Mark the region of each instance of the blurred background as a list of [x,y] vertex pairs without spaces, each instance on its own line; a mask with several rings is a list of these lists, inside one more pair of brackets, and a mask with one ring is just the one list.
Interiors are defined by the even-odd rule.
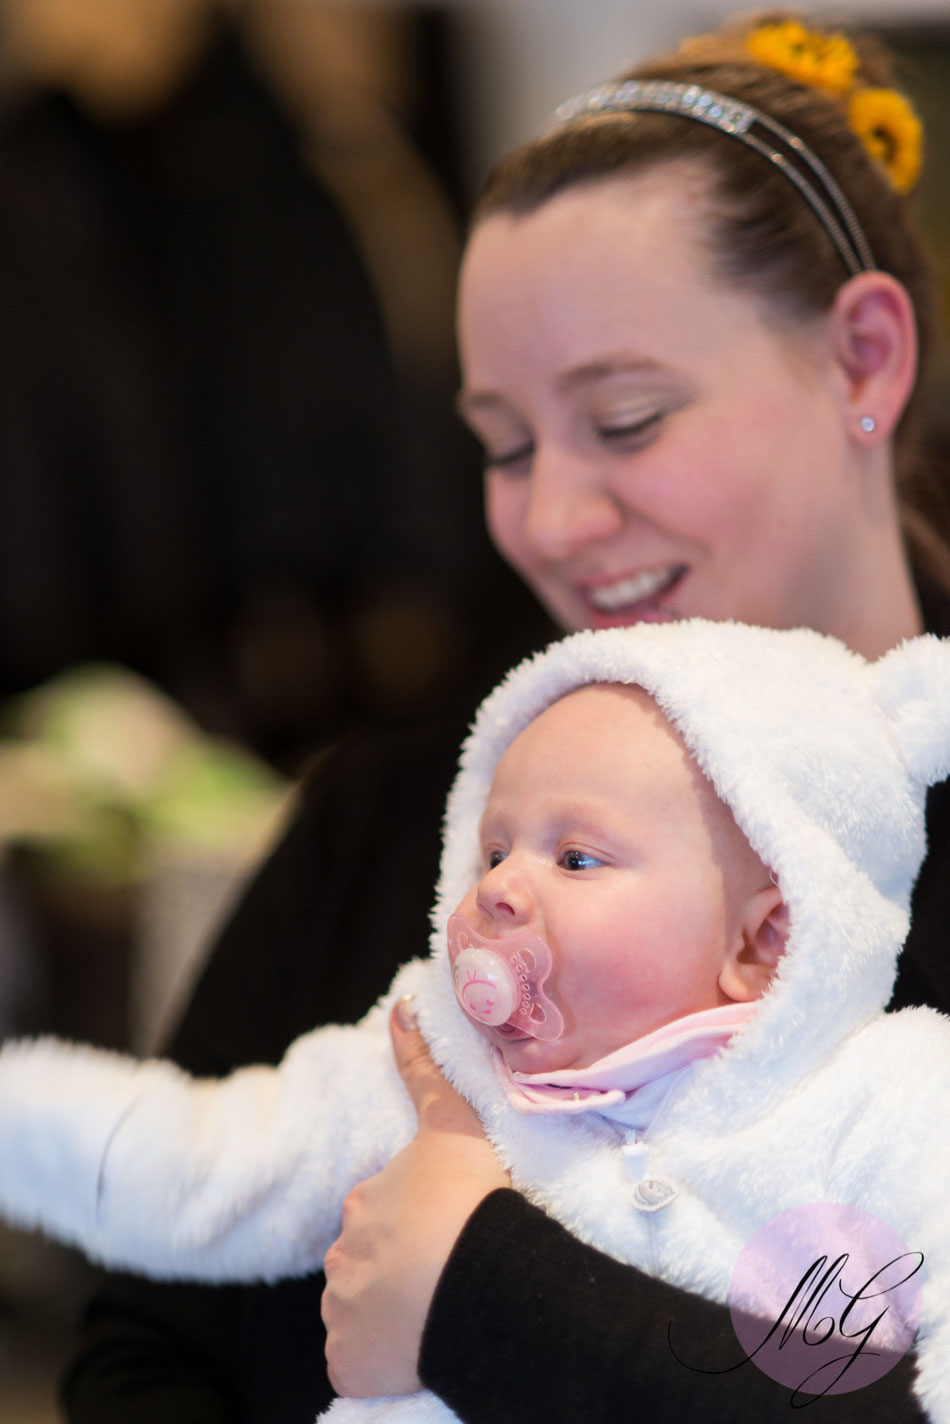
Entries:
[[[291,0],[0,0],[0,1035],[46,1031],[144,1053],[157,1047],[193,976],[215,926],[279,827],[302,771],[341,735],[380,719],[472,707],[512,659],[549,636],[549,625],[489,547],[481,523],[478,455],[454,419],[453,288],[466,208],[491,157],[537,128],[558,102],[685,33],[713,26],[735,5],[561,0],[446,0],[440,4]],[[0,1424],[53,1424],[56,1372],[90,1273],[71,1253],[0,1228]],[[950,2],[902,6],[857,0],[818,10],[823,20],[854,19],[881,30],[904,58],[906,85],[924,113],[930,145],[923,217],[945,277],[950,265]],[[947,469],[949,401],[934,400],[934,468]]]

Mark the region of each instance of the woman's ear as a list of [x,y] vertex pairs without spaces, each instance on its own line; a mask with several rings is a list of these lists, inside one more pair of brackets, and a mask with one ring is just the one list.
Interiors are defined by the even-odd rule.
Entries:
[[748,896],[743,909],[736,942],[720,973],[719,988],[734,1002],[749,1002],[760,998],[767,989],[785,950],[789,932],[788,910],[776,885],[770,884]]
[[829,331],[835,367],[840,376],[842,412],[857,443],[868,446],[890,439],[913,389],[917,370],[917,335],[913,304],[904,286],[887,273],[876,271],[859,274],[842,285],[831,308]]

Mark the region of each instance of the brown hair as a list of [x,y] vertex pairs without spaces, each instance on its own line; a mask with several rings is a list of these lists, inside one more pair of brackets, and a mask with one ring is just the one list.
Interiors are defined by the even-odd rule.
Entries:
[[[710,177],[710,219],[704,238],[714,274],[761,297],[779,320],[795,322],[828,310],[847,275],[834,246],[813,211],[790,181],[755,151],[705,125],[666,114],[641,112],[596,115],[569,123],[503,157],[490,172],[474,211],[473,224],[499,211],[521,216],[535,210],[563,189],[637,172],[672,161],[700,161]],[[893,275],[908,291],[916,316],[920,358],[917,384],[897,429],[896,446],[898,493],[905,534],[915,565],[950,588],[950,499],[922,457],[922,415],[937,329],[937,291],[930,260],[913,224],[911,201],[895,189],[850,127],[844,103],[834,95],[799,82],[755,59],[745,43],[750,30],[764,23],[778,23],[799,17],[772,11],[731,21],[714,33],[686,41],[678,48],[619,76],[699,84],[762,110],[797,135],[824,163],[846,195],[869,242],[877,267]],[[869,36],[849,36],[859,62],[856,82],[876,88],[893,88],[893,63],[884,46]]]

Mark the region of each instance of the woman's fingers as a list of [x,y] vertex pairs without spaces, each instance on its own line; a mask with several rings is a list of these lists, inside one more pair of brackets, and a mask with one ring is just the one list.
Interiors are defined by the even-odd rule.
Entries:
[[[326,1356],[330,1382],[338,1393],[349,1396],[400,1395],[420,1389],[416,1365],[432,1287],[416,1251],[406,1251],[407,1244],[392,1239],[390,1221],[398,1219],[390,1204],[399,1197],[398,1179],[403,1168],[398,1157],[380,1175],[358,1185],[345,1200],[342,1234],[326,1254],[324,1265],[327,1281],[320,1309],[327,1329]],[[419,1229],[407,1220],[410,1231]]]
[[391,1015],[390,1026],[396,1064],[416,1109],[421,1128],[485,1138],[479,1119],[468,1103],[455,1092],[432,1059],[427,1046],[416,1025],[411,999],[407,996],[397,1002]]
[[457,1238],[472,1211],[491,1190],[509,1185],[508,1176],[496,1159],[475,1112],[443,1079],[411,1017],[411,1007],[403,1003],[395,1007],[391,1022],[395,1059],[419,1114],[420,1124],[415,1137],[380,1173],[357,1186],[346,1199],[341,1235],[326,1255],[327,1286],[321,1311],[327,1328],[327,1360],[332,1384],[340,1393],[358,1396],[400,1394],[419,1388],[417,1365],[423,1330],[436,1285]]
[[378,1174],[357,1185],[345,1200],[342,1234],[325,1255],[327,1283],[321,1310],[327,1329],[326,1355],[331,1383],[339,1393],[356,1396],[404,1394],[419,1388],[418,1361],[423,1331],[438,1280],[458,1236],[472,1211],[490,1191],[509,1182],[484,1138],[447,1131],[420,1129],[415,1138]]
[[396,1003],[390,1017],[390,1029],[396,1065],[418,1113],[432,1096],[438,1096],[442,1088],[451,1091],[431,1057],[426,1043],[418,1029],[411,996],[406,995]]

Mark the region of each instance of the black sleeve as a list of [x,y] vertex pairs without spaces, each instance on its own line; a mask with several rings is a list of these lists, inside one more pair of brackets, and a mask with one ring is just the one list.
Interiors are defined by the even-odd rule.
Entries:
[[[355,739],[328,754],[306,782],[294,820],[222,934],[170,1046],[171,1056],[197,1074],[221,1074],[244,1062],[276,1062],[294,1037],[320,1023],[358,1019],[387,987],[398,964],[428,948],[428,915],[437,868],[441,816],[464,725],[448,722]],[[319,1309],[322,1276],[267,1286],[221,1288],[147,1282],[127,1276],[108,1276],[86,1312],[78,1348],[61,1385],[66,1419],[73,1424],[308,1424],[331,1397],[323,1356],[324,1338]]]
[[[574,1419],[589,1424],[611,1424],[642,1419],[658,1424],[700,1419],[706,1424],[760,1424],[764,1420],[792,1420],[791,1389],[776,1384],[750,1363],[724,1373],[704,1373],[736,1363],[741,1355],[728,1310],[620,1264],[573,1238],[566,1230],[511,1190],[493,1192],[472,1215],[443,1273],[429,1314],[420,1359],[420,1377],[468,1424],[551,1424],[551,1420]],[[926,1419],[911,1394],[912,1362],[907,1356],[875,1385],[808,1403],[806,1418],[836,1424],[865,1424],[869,1418],[899,1424]]]

